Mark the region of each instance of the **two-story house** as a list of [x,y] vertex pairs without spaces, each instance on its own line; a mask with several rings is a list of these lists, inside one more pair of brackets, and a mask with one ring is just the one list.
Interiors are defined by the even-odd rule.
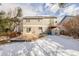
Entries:
[[56,21],[57,17],[49,16],[26,16],[25,18],[24,16],[21,22],[21,26],[20,24],[22,34],[24,35],[29,33],[38,34],[39,35],[41,33],[45,32],[48,28],[50,26],[55,26],[57,23],[57,19]]

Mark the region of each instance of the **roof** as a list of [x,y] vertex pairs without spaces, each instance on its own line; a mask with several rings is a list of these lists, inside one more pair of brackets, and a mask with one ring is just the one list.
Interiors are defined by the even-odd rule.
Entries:
[[54,16],[25,16],[27,17],[23,17],[23,19],[35,19],[40,18],[38,19],[42,18],[40,19],[45,18],[58,18]]

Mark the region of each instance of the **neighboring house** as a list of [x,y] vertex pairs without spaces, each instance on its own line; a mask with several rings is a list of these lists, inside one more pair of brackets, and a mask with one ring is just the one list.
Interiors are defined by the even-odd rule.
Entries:
[[21,27],[21,31],[23,35],[26,34],[31,33],[39,35],[41,33],[45,32],[48,28],[49,26],[53,26],[51,27],[56,26],[57,22],[57,20],[56,22],[57,17],[49,16],[27,16],[23,18],[20,24],[21,24],[20,27]]

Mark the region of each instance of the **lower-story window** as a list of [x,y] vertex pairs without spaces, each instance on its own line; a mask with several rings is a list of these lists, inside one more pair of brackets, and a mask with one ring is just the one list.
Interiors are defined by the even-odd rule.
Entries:
[[42,27],[39,27],[40,30],[42,30]]
[[39,27],[39,31],[40,29],[42,33],[43,32],[43,28],[41,27]]
[[29,27],[25,29],[27,30],[25,31],[30,32],[31,30],[31,28]]

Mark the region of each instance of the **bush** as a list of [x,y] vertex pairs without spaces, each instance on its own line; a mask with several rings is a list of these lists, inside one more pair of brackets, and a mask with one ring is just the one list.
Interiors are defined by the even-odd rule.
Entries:
[[18,36],[22,33],[18,32],[8,32],[7,35],[8,36],[11,38],[13,38]]

